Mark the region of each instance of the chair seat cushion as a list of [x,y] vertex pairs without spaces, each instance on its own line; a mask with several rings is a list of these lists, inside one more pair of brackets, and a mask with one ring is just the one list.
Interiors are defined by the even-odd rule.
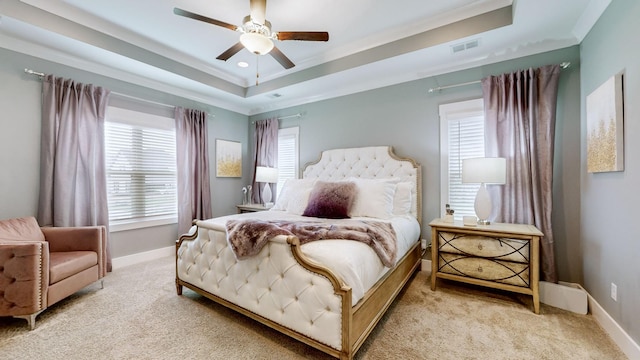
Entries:
[[98,262],[97,253],[93,251],[71,251],[67,252],[50,252],[50,265],[49,274],[50,284],[53,284],[68,277],[78,273],[91,267],[97,265]]

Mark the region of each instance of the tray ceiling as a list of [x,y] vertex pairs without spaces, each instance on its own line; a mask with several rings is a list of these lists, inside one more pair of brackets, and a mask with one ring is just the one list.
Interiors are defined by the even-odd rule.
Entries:
[[[5,0],[0,3],[0,47],[39,57],[249,115],[431,76],[578,44],[610,2],[585,0],[456,0],[440,1],[406,0],[383,1],[371,0],[268,0],[266,16],[275,31],[328,31],[330,36],[329,42],[276,41],[276,46],[297,65],[287,71],[271,56],[257,56],[244,49],[226,61],[215,60],[217,56],[238,41],[239,34],[228,29],[174,15],[173,8],[177,7],[238,26],[249,12],[249,0],[135,0]],[[238,67],[239,62],[246,62],[248,67]]]

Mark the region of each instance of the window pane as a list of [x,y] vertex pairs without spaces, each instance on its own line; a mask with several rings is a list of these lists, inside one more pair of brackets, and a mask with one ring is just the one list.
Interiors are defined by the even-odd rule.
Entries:
[[162,126],[158,128],[142,125],[134,118],[130,123],[126,123],[127,116],[151,116],[149,115],[119,109],[113,111],[118,114],[117,121],[105,121],[105,138],[108,194],[110,223],[125,220],[143,220],[155,217],[177,217],[177,180],[175,134],[175,130]]
[[281,194],[280,193],[284,184],[287,179],[293,179],[298,177],[299,170],[298,151],[298,127],[293,128],[279,129],[278,148],[278,173],[277,194]]
[[462,159],[484,156],[484,106],[482,98],[439,105],[440,122],[440,144],[441,160],[440,164],[441,184],[441,214],[444,215],[446,203],[455,211],[454,216],[456,220],[461,220],[463,216],[475,216],[474,203],[479,184],[462,184]]
[[454,214],[456,218],[462,218],[462,216],[475,216],[474,203],[476,194],[480,185],[478,184],[462,184],[462,160],[467,158],[484,157],[484,117],[474,116],[448,121],[449,146],[448,150],[449,156],[448,160],[449,168],[449,203],[451,208],[455,210]]

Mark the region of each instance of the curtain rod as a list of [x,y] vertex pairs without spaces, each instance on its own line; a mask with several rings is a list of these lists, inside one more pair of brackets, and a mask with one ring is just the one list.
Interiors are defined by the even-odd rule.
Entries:
[[119,97],[133,100],[135,101],[147,103],[153,105],[162,106],[164,107],[175,108],[175,106],[149,100],[143,99],[136,97],[116,92],[111,91],[111,94],[117,96],[115,97]]
[[[176,108],[176,106],[162,103],[153,101],[132,96],[112,91],[111,90],[111,94],[118,97],[131,99],[139,102],[143,102],[154,105],[172,108]],[[25,68],[24,72],[28,74],[37,76],[41,78],[45,77],[46,74],[29,69]],[[207,115],[211,117],[215,117],[215,115],[207,113]]]
[[[469,85],[476,84],[481,82],[481,80],[475,80],[477,81],[472,81],[463,83],[448,85],[440,86],[428,89],[428,93],[432,93],[438,91],[446,89]],[[569,62],[561,62],[560,65],[561,69],[565,69],[569,67],[570,67],[571,63]]]
[[[302,117],[302,113],[298,113],[294,114],[285,116],[277,117],[277,120],[281,120],[291,118],[297,117],[298,118]],[[254,124],[255,122],[256,121],[252,121],[251,124]]]
[[301,113],[297,113],[297,114],[288,115],[286,116],[278,117],[278,120],[281,120],[290,118],[299,117],[297,118],[302,117],[302,114]]

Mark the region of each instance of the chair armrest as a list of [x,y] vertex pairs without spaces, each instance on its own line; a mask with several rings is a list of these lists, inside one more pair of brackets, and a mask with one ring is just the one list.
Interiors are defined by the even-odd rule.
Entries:
[[49,280],[49,260],[48,243],[41,241],[16,241],[4,242],[0,241],[0,295],[0,316],[9,316],[33,314],[47,307],[47,292]]
[[98,263],[100,270],[100,278],[106,275],[106,243],[107,239],[105,226],[82,226],[80,227],[40,227],[43,233],[47,242],[49,242],[49,250],[52,252],[77,251],[95,251],[98,255]]

